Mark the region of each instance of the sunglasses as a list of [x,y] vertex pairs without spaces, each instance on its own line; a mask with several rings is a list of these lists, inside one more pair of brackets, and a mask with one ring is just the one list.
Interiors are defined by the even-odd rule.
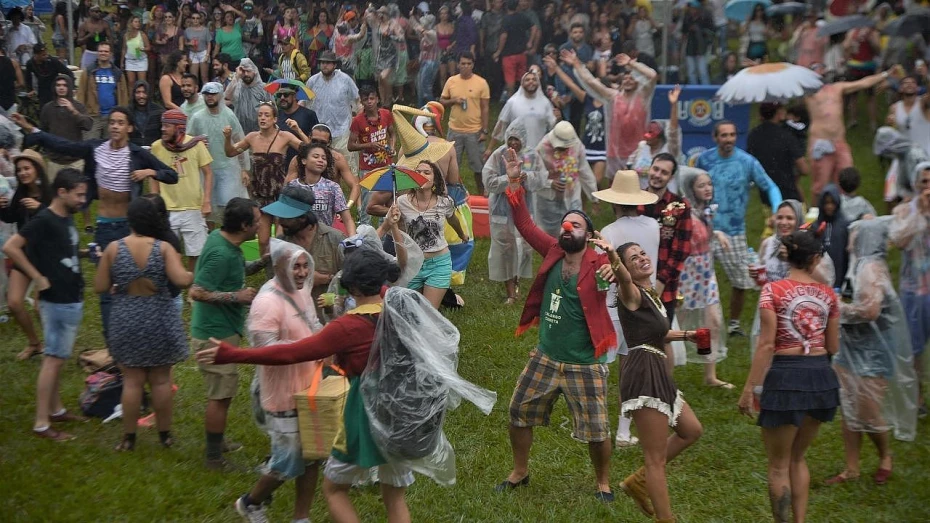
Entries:
[[348,250],[360,248],[363,244],[363,240],[360,238],[353,239],[347,238],[340,242],[342,246],[345,250]]
[[293,96],[296,94],[294,93],[290,93],[284,92],[286,93],[279,93],[274,96],[277,98],[284,98],[288,97]]

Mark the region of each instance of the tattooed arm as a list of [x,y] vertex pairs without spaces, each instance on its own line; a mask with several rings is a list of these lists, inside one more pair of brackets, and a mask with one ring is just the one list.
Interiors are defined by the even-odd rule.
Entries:
[[214,304],[221,304],[240,303],[247,304],[251,302],[256,293],[255,289],[249,287],[235,291],[226,292],[218,291],[209,291],[198,285],[195,284],[191,286],[189,294],[192,300]]

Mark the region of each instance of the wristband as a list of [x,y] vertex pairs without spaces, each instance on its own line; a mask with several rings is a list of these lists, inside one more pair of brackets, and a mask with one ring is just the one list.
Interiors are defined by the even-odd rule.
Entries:
[[351,199],[346,202],[347,204],[347,208],[351,209],[355,201]]

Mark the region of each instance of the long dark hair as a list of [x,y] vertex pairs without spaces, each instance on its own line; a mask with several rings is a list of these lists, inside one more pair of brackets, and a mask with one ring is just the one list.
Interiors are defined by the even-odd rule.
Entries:
[[[40,194],[39,200],[42,207],[49,205],[53,199],[54,193],[48,180],[45,169],[35,161],[27,157],[23,157],[14,162],[14,171],[15,169],[15,164],[22,160],[27,160],[32,163],[37,173],[35,184],[38,186]],[[29,187],[19,181],[19,178],[17,174],[17,187],[12,197],[12,201],[17,201],[23,198],[29,197]]]
[[127,212],[128,225],[133,232],[140,235],[154,238],[169,243],[178,250],[179,244],[177,236],[172,233],[168,219],[168,214],[164,200],[158,194],[148,194],[144,197],[135,199],[130,203]]
[[298,161],[299,169],[298,176],[301,178],[306,168],[306,161],[311,151],[318,148],[324,151],[325,156],[327,160],[327,164],[322,174],[322,177],[334,181],[336,177],[335,172],[334,158],[329,148],[324,144],[317,142],[301,143],[298,152]]

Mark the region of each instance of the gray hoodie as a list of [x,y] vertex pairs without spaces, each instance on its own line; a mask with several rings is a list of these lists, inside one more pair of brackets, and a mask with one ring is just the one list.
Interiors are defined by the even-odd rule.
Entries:
[[[93,120],[87,113],[85,106],[73,98],[73,80],[69,75],[59,74],[56,78],[54,83],[61,79],[67,80],[69,85],[68,95],[64,98],[70,101],[73,107],[79,114],[75,115],[68,109],[60,105],[57,99],[47,103],[41,108],[39,118],[39,127],[46,132],[70,140],[79,142],[83,140],[83,132],[92,130]],[[62,164],[72,163],[77,159],[68,157],[55,152],[47,151],[48,159],[55,163]]]

